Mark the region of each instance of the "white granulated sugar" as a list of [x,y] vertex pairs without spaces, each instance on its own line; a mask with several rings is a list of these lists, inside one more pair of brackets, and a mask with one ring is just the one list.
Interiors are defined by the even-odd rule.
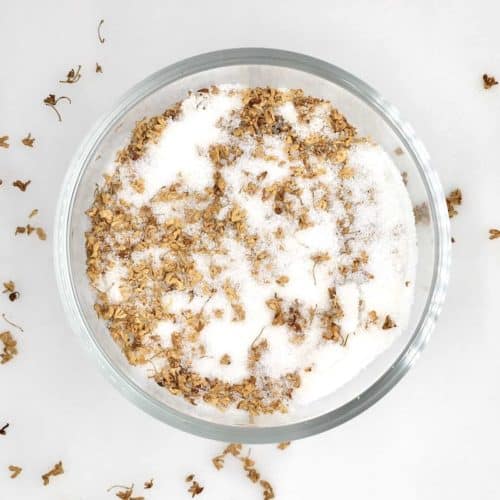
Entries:
[[[294,404],[306,404],[331,392],[353,378],[389,346],[406,327],[412,304],[417,256],[415,227],[411,202],[396,165],[382,148],[363,139],[347,145],[346,161],[315,153],[303,165],[323,170],[310,176],[295,173],[301,160],[288,151],[291,139],[279,131],[256,139],[253,134],[231,134],[240,124],[238,116],[244,105],[242,86],[220,85],[218,92],[194,92],[182,102],[180,116],[169,120],[157,143],[149,145],[146,155],[129,165],[118,167],[121,186],[118,196],[138,212],[141,207],[148,206],[160,227],[193,211],[195,217],[181,229],[194,251],[180,259],[182,266],[192,263],[200,278],[195,285],[164,289],[161,305],[172,318],[159,320],[153,331],[164,347],[172,346],[172,334],[181,330],[187,316],[198,313],[205,323],[186,345],[183,363],[202,377],[238,385],[251,375],[279,379],[292,372],[300,375],[302,382],[293,395]],[[291,128],[304,145],[318,137],[334,142],[343,138],[331,121],[332,104],[324,101],[312,107],[306,121],[291,99],[275,108],[274,115]],[[159,270],[166,259],[177,258],[176,249],[167,242],[133,251],[129,259],[134,265],[142,262]],[[123,260],[104,272],[99,289],[107,291],[110,302],[121,303],[120,285],[128,274]],[[217,240],[203,228],[203,218],[210,208],[217,174],[224,180],[213,224],[225,224],[221,238]],[[238,148],[238,154],[226,163],[217,164],[209,154],[209,147],[220,144]],[[176,185],[183,196],[167,201],[152,200],[161,189]],[[252,373],[248,356],[256,342],[268,341]],[[334,317],[341,339],[325,336],[331,313],[339,309],[341,313]],[[274,298],[280,301],[286,321],[273,323],[274,313],[268,302]],[[145,184],[141,194],[130,183],[139,177]],[[235,305],[244,310],[244,320],[236,316]],[[384,319],[388,317],[395,326],[383,329]],[[230,299],[226,288],[230,284],[237,296]],[[239,220],[234,214],[236,208],[243,214]],[[229,357],[230,363],[221,363],[222,357]],[[342,171],[347,165],[353,173]]]

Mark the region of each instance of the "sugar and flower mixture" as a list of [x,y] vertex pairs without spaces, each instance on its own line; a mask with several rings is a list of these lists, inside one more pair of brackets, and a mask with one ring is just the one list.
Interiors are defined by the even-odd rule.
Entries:
[[410,200],[400,174],[390,157],[368,138],[358,136],[357,131],[331,103],[296,90],[221,85],[198,90],[161,114],[137,123],[128,145],[119,152],[89,208],[90,228],[86,235],[87,275],[96,292],[95,310],[132,365],[142,365],[144,372],[159,385],[194,404],[210,404],[222,410],[235,408],[253,415],[287,411],[292,402],[305,403],[329,393],[345,383],[390,345],[407,323],[412,301],[416,256],[415,224]]

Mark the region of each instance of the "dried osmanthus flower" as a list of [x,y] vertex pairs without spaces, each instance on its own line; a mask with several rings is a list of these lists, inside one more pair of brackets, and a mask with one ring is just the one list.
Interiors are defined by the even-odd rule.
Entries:
[[53,468],[46,473],[41,476],[44,485],[48,485],[50,481],[50,477],[54,477],[63,474],[64,472],[62,461],[60,461],[54,465]]
[[395,322],[393,320],[389,315],[386,315],[382,328],[384,330],[391,329],[397,326]]
[[103,73],[102,66],[98,63],[96,62],[95,72],[98,73]]
[[498,85],[498,82],[494,76],[486,74],[483,74],[482,78],[483,80],[483,85],[484,89],[488,90],[489,89],[495,85]]
[[9,464],[8,469],[11,473],[10,478],[15,478],[22,472],[22,468],[18,466],[14,465],[10,465]]
[[204,487],[199,484],[196,480],[194,480],[195,475],[193,474],[189,474],[185,479],[186,482],[191,482],[191,484],[188,490],[189,493],[191,493],[192,498],[202,493],[204,489]]
[[8,293],[9,300],[13,302],[19,298],[20,294],[15,288],[15,283],[11,280],[8,281],[3,283],[4,289],[2,293]]
[[492,240],[499,238],[500,238],[500,230],[498,229],[493,229],[493,228],[489,230],[489,239]]
[[60,80],[59,83],[65,83],[72,84],[78,82],[81,77],[81,72],[80,74],[81,69],[81,65],[78,65],[76,72],[72,67],[68,72],[65,80]]
[[0,429],[0,435],[4,435],[5,436],[7,434],[6,429],[11,425],[8,423],[4,424]]
[[20,191],[25,192],[27,188],[31,182],[31,180],[25,181],[17,180],[12,183],[13,186],[18,188]]
[[461,205],[462,201],[462,194],[461,190],[457,188],[449,193],[450,194],[446,197],[447,209],[448,207],[448,212],[450,219],[458,214],[456,207]]
[[22,144],[28,147],[32,148],[34,144],[35,140],[35,138],[31,136],[31,133],[27,133],[29,134],[24,138],[21,140]]
[[5,136],[0,136],[0,147],[4,148],[6,149],[10,147],[9,142],[8,144],[9,136],[7,135]]
[[144,489],[151,489],[153,487],[154,481],[152,477],[150,480],[144,482]]
[[10,361],[14,356],[18,354],[17,347],[17,343],[14,339],[12,335],[9,331],[5,331],[0,334],[0,341],[3,345],[3,350],[0,354],[0,364],[4,364]]
[[62,118],[56,106],[57,106],[58,102],[62,100],[68,101],[71,105],[71,101],[72,102],[70,98],[66,96],[61,96],[56,98],[55,94],[49,94],[43,101],[45,105],[52,108],[56,113],[58,117],[58,121],[62,122]]
[[292,441],[282,441],[284,442],[280,442],[277,446],[278,449],[283,450],[284,450],[290,446],[291,442]]

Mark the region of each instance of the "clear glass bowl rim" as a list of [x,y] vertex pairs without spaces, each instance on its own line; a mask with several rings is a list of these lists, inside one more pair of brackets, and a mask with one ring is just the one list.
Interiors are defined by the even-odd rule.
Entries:
[[[71,162],[63,183],[56,212],[54,238],[54,260],[57,284],[65,312],[74,331],[84,340],[106,376],[123,395],[147,413],[172,426],[196,435],[227,442],[264,443],[299,439],[322,432],[342,424],[369,408],[395,386],[413,364],[427,343],[443,304],[448,284],[451,255],[449,220],[443,191],[437,174],[430,164],[429,155],[409,124],[402,119],[398,110],[383,98],[372,88],[351,74],[327,62],[302,54],[281,50],[261,48],[236,48],[207,53],[188,58],[166,67],[151,75],[136,85],[123,96],[112,110],[98,121],[79,147]],[[115,366],[109,356],[99,345],[86,321],[77,298],[74,280],[71,271],[69,246],[71,216],[75,195],[82,175],[101,141],[112,128],[118,124],[123,116],[139,102],[162,87],[188,75],[218,67],[235,65],[268,65],[286,67],[313,74],[341,86],[361,99],[380,115],[397,135],[417,166],[427,193],[435,243],[435,262],[430,291],[422,316],[409,342],[394,364],[375,382],[356,398],[338,408],[306,421],[285,425],[266,427],[239,427],[210,422],[182,413],[159,402],[146,393]]]

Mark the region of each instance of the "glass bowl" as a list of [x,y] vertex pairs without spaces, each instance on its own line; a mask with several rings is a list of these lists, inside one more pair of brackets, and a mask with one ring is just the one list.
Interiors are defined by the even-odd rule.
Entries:
[[[55,268],[60,294],[68,319],[108,378],[128,399],[148,413],[166,423],[194,434],[223,441],[258,443],[293,440],[318,433],[339,425],[357,415],[375,403],[397,383],[416,360],[429,338],[444,300],[448,281],[450,258],[449,221],[443,192],[437,174],[429,165],[429,156],[409,124],[402,120],[398,111],[369,86],[352,75],[326,62],[296,53],[269,49],[244,48],[219,51],[196,56],[171,65],[148,77],[129,91],[106,116],[99,121],[83,142],[73,159],[62,187],[55,222]],[[216,410],[210,411],[193,406],[140,376],[139,369],[130,365],[107,331],[104,322],[97,319],[93,306],[93,293],[87,281],[84,236],[88,223],[85,211],[92,203],[95,186],[100,180],[106,163],[113,159],[117,149],[125,145],[136,121],[146,116],[158,114],[193,90],[214,84],[238,82],[245,85],[301,88],[308,94],[328,99],[357,127],[362,135],[369,135],[389,152],[402,172],[407,172],[409,194],[414,205],[427,203],[430,222],[417,225],[418,259],[414,306],[408,327],[394,342],[391,347],[344,386],[325,397],[287,414],[259,417],[250,422],[248,418],[236,417]]]

